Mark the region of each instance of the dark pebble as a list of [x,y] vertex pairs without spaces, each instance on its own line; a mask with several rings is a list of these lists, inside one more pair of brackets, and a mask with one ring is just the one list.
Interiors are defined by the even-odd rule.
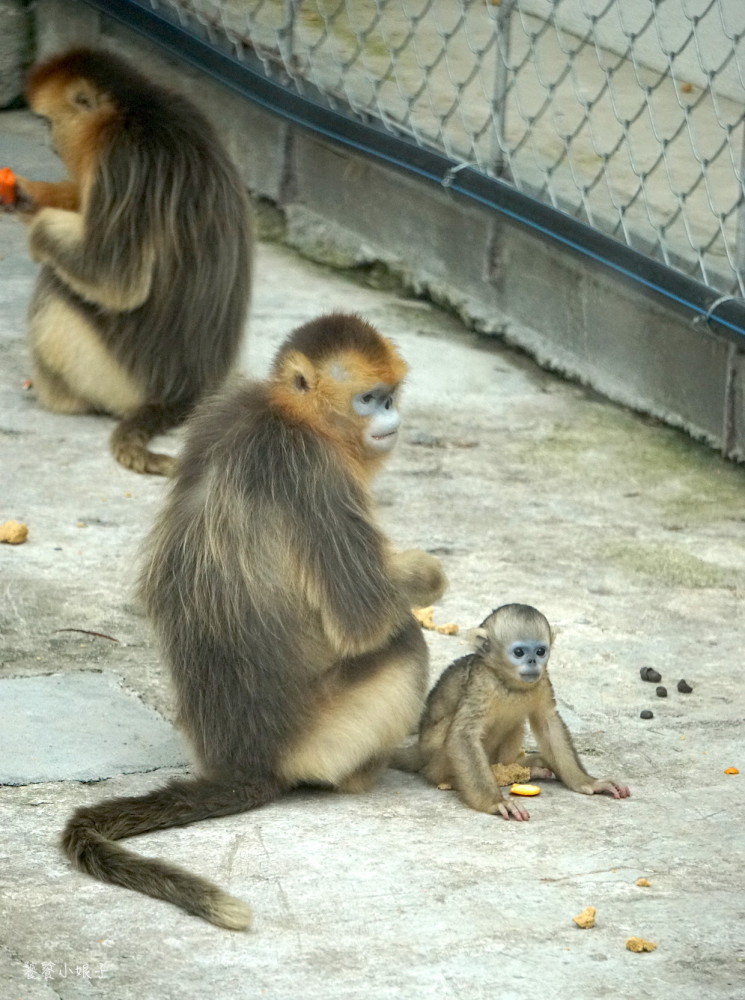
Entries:
[[681,693],[691,693],[693,689],[683,678],[677,683],[677,690]]
[[640,668],[640,675],[642,680],[658,684],[661,679],[661,674],[653,668],[649,666]]
[[667,689],[663,686],[658,686],[656,689],[657,696],[663,698],[667,697]]
[[640,714],[640,718],[645,719],[651,719],[654,717],[652,712],[649,710],[643,710]]

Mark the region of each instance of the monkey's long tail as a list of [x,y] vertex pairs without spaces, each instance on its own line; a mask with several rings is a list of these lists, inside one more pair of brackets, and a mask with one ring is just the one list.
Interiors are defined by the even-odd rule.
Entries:
[[250,908],[240,900],[224,892],[205,879],[160,860],[142,857],[116,844],[116,840],[155,830],[189,824],[203,819],[234,814],[255,808],[277,798],[280,793],[278,788],[221,783],[200,779],[176,780],[144,796],[112,798],[93,806],[78,808],[66,825],[61,842],[63,849],[77,867],[96,878],[168,901],[218,926],[233,930],[244,930],[250,926],[252,916]]
[[191,408],[185,404],[163,404],[154,402],[144,404],[124,417],[113,431],[111,438],[111,449],[117,461],[124,466],[139,473],[148,473],[173,477],[177,461],[171,456],[151,451],[146,447],[153,437],[181,424]]

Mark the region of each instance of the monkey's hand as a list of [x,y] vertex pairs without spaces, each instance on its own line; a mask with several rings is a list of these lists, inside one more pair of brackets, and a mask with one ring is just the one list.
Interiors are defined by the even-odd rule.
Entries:
[[33,218],[43,207],[60,208],[70,211],[77,211],[79,204],[79,197],[77,185],[70,181],[51,182],[33,181],[23,176],[16,175],[15,183],[16,196],[14,208],[21,216],[24,222]]
[[615,799],[630,797],[630,791],[628,787],[614,780],[606,779],[590,779],[590,783],[583,784],[574,789],[581,793],[590,795],[600,793],[610,793]]
[[458,789],[467,805],[478,811],[493,815],[500,815],[505,819],[513,818],[519,821],[529,820],[529,813],[521,802],[511,799],[505,799],[498,790],[488,793],[484,790],[466,787]]
[[16,175],[15,192],[15,202],[7,208],[18,213],[21,217],[23,221],[29,221],[32,216],[38,211],[41,206],[35,199],[31,193],[30,188],[32,183],[22,176]]
[[519,802],[508,799],[503,799],[494,805],[497,807],[490,811],[495,815],[499,813],[504,819],[508,820],[512,818],[519,821],[529,820],[529,814],[526,808]]
[[398,588],[404,593],[411,607],[422,607],[435,603],[446,590],[448,582],[439,559],[421,550],[414,549],[401,552],[395,552],[390,555],[391,575]]

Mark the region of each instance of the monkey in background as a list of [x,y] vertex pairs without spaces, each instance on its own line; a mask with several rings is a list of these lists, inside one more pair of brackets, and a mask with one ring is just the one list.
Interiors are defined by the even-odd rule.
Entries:
[[[522,821],[530,818],[523,804],[504,798],[491,768],[491,763],[509,764],[516,762],[530,767],[534,776],[546,777],[555,774],[569,789],[586,794],[608,792],[615,798],[627,798],[630,790],[619,781],[593,778],[583,769],[568,730],[558,712],[547,669],[553,636],[547,619],[537,610],[529,605],[506,604],[493,611],[474,632],[476,650],[450,664],[429,694],[420,723],[418,743],[398,750],[391,765],[402,770],[422,773],[432,784],[451,783],[468,806],[476,810]],[[538,744],[538,753],[521,753],[527,721]]]
[[393,552],[374,519],[369,480],[396,442],[400,420],[396,405],[406,366],[391,344],[371,326],[353,315],[333,314],[302,325],[282,344],[265,383],[236,378],[200,407],[190,421],[176,478],[150,538],[140,590],[176,687],[180,724],[193,748],[200,773],[140,797],[114,799],[77,810],[64,830],[63,847],[79,868],[101,879],[165,899],[221,927],[244,930],[251,918],[249,907],[205,880],[158,860],[139,857],[113,841],[140,833],[248,810],[269,802],[300,784],[320,784],[347,792],[370,788],[395,748],[416,725],[423,704],[428,674],[428,649],[411,609],[438,600],[447,584],[439,560],[420,550]]
[[248,311],[253,241],[248,199],[237,171],[207,120],[189,100],[153,84],[122,60],[109,53],[78,49],[43,62],[30,72],[26,93],[31,109],[49,121],[53,145],[71,178],[57,184],[17,178],[18,207],[29,220],[29,247],[41,270],[30,304],[28,330],[37,398],[48,409],[62,413],[105,412],[121,418],[110,440],[115,458],[124,466],[141,473],[173,474],[174,459],[147,449],[150,438],[180,423],[204,394],[221,383],[236,363]]

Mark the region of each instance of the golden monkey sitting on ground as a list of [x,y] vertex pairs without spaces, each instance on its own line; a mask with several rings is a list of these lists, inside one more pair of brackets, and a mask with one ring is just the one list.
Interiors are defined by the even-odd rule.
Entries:
[[[528,765],[536,776],[556,775],[571,790],[587,794],[607,792],[619,799],[630,795],[627,786],[615,780],[594,778],[583,770],[568,730],[557,710],[553,690],[547,671],[552,639],[550,625],[544,616],[532,606],[511,603],[495,609],[475,632],[475,651],[455,661],[443,673],[429,695],[420,723],[418,743],[398,750],[391,765],[402,770],[420,772],[434,784],[451,783],[466,803],[475,810],[521,820],[530,818],[523,804],[504,797],[491,769],[491,763]],[[538,753],[522,754],[527,721],[538,744]]]
[[149,541],[141,592],[174,681],[181,725],[192,746],[200,773],[140,797],[115,799],[77,810],[64,832],[64,849],[79,867],[98,878],[165,899],[220,926],[241,930],[251,922],[248,906],[204,880],[158,860],[142,858],[114,843],[122,837],[256,808],[300,784],[321,784],[352,792],[369,787],[420,717],[428,676],[428,648],[410,608],[437,601],[447,584],[438,558],[418,550],[394,552],[375,523],[369,479],[396,442],[400,420],[395,403],[407,367],[391,344],[370,325],[351,315],[329,315],[302,326],[280,348],[267,382],[236,379],[202,405],[188,425],[186,444],[174,484]]
[[116,460],[137,472],[172,474],[174,460],[147,449],[151,437],[181,422],[204,393],[219,386],[237,360],[248,308],[253,238],[247,198],[241,179],[208,121],[190,101],[148,81],[124,61],[109,53],[80,49],[47,60],[31,71],[26,90],[31,109],[49,121],[53,144],[71,178],[59,184],[17,179],[18,208],[29,221],[29,251],[42,266],[30,306],[28,331],[33,361],[33,384],[40,403],[60,413],[106,412],[122,418],[111,439]]

